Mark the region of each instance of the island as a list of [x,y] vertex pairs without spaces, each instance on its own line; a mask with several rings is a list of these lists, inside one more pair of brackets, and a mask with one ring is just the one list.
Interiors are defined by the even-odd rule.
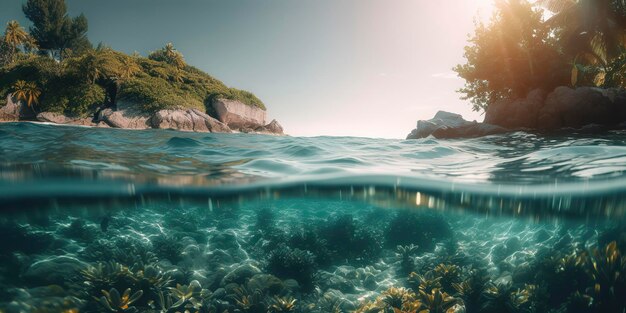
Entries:
[[485,113],[484,123],[465,121],[460,115],[447,112],[439,112],[433,119],[418,121],[416,128],[408,135],[407,140],[432,136],[439,138],[458,138],[475,137],[519,130],[546,133],[580,131],[593,132],[616,129],[626,129],[626,41],[626,5],[622,2],[557,1],[496,1],[493,17],[488,23],[478,22],[464,53],[466,63],[457,66],[453,69],[465,82],[465,86],[459,90],[463,99],[471,102],[474,111]]
[[15,21],[10,21],[0,41],[0,99],[7,99],[5,104],[0,103],[0,122],[35,121],[62,124],[133,129],[170,129],[201,132],[239,132],[284,135],[283,128],[276,119],[268,123],[265,104],[252,93],[227,86],[222,82],[197,68],[187,64],[182,54],[170,43],[145,57],[137,53],[130,55],[117,51],[102,43],[94,47],[87,37],[88,22],[84,15],[73,17],[68,16],[65,1],[28,1],[23,7],[24,14],[33,23],[28,32]]

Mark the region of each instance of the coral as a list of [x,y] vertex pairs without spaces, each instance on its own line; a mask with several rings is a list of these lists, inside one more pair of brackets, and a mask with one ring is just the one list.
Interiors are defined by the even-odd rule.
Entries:
[[267,262],[267,268],[269,272],[280,278],[289,278],[294,279],[299,282],[305,291],[310,291],[313,287],[313,280],[317,267],[313,254],[308,251],[297,249],[292,249],[284,245],[282,245],[272,252],[269,256]]
[[429,271],[424,275],[420,275],[414,272],[411,273],[408,278],[408,283],[411,288],[415,290],[423,291],[429,293],[435,289],[440,289],[442,285],[441,284],[441,277],[436,277],[433,271]]
[[87,246],[82,253],[82,256],[88,260],[93,261],[114,261],[128,266],[149,264],[157,262],[157,256],[151,251],[151,247],[148,243],[129,237],[118,237],[113,240],[99,239],[94,241]]
[[247,287],[238,287],[234,290],[234,294],[230,296],[234,303],[235,307],[239,310],[243,312],[250,313],[267,313],[267,307],[265,301],[266,296],[262,290],[258,289],[254,289]]
[[295,311],[296,306],[295,305],[297,301],[294,298],[290,297],[281,297],[275,296],[269,301],[269,305],[268,312],[270,313],[274,313],[291,312]]
[[454,312],[453,306],[460,304],[459,299],[453,297],[444,292],[442,292],[438,289],[434,289],[429,293],[422,291],[419,292],[419,297],[422,304],[424,308],[419,308],[420,312],[439,313],[443,313]]
[[367,228],[354,220],[353,215],[343,215],[333,219],[329,219],[319,230],[319,236],[325,240],[334,257],[335,261],[343,261],[348,260],[352,263],[361,264],[366,264],[377,258],[382,253],[382,239],[372,230]]
[[395,247],[399,245],[403,246],[413,244],[418,245],[420,250],[425,251],[429,251],[433,249],[436,242],[452,237],[452,231],[450,225],[440,216],[432,214],[420,214],[408,211],[400,211],[390,222],[385,233],[385,238],[386,242],[389,247]]
[[160,258],[169,260],[173,264],[178,263],[182,258],[182,254],[184,247],[177,237],[172,236],[168,236],[162,235],[151,238],[151,243],[153,248],[153,252]]
[[623,296],[626,295],[626,256],[622,256],[615,241],[608,243],[603,249],[594,249],[591,255],[591,265],[589,271],[594,285],[592,295],[594,299],[594,304],[600,312],[623,312],[626,308],[626,298]]
[[269,208],[267,207],[263,207],[265,208],[262,208],[257,211],[255,228],[260,231],[266,231],[270,230],[275,227],[275,215],[273,211]]
[[435,275],[441,278],[441,285],[443,290],[448,291],[454,291],[453,284],[460,282],[460,268],[453,264],[440,264],[435,267],[434,271]]
[[400,257],[401,261],[400,265],[402,274],[406,274],[411,273],[414,269],[415,265],[412,257],[418,250],[418,246],[412,244],[404,246],[397,246],[396,250],[397,255]]
[[83,219],[77,218],[72,221],[69,226],[62,228],[60,232],[66,237],[82,242],[88,243],[93,241],[97,236],[98,231],[97,227],[88,225],[86,223]]
[[131,289],[127,288],[121,296],[118,291],[114,287],[108,291],[102,290],[103,296],[98,300],[100,304],[110,312],[136,312],[138,311],[135,307],[131,305],[140,298],[144,294],[141,290],[136,292],[131,295]]
[[409,290],[405,288],[399,287],[401,288],[391,287],[382,293],[382,302],[388,307],[397,309],[401,309],[406,302],[412,302],[415,298],[415,294]]
[[192,308],[197,310],[201,308],[204,304],[203,302],[210,296],[210,292],[207,290],[202,288],[200,284],[197,280],[193,280],[190,284],[186,286],[178,284],[176,287],[168,287],[169,293],[174,302],[171,306],[173,308],[183,308],[188,309]]
[[310,251],[315,257],[316,262],[319,266],[324,267],[331,265],[332,259],[331,251],[329,250],[327,241],[322,238],[313,229],[307,228],[309,229],[297,230],[292,233],[288,241],[288,245],[293,248]]

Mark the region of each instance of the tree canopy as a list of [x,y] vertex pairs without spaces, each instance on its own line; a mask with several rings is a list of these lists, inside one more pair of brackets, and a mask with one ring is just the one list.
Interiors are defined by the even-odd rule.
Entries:
[[87,37],[88,23],[87,18],[82,14],[73,18],[68,16],[66,5],[64,0],[29,0],[23,6],[23,11],[25,15],[34,25],[29,29],[31,34],[37,42],[40,49],[47,50],[60,59],[64,58],[71,52],[82,52],[92,47]]
[[470,100],[475,111],[486,110],[489,104],[501,99],[511,99],[525,97],[528,92],[534,89],[549,91],[560,85],[613,87],[624,86],[624,77],[626,58],[624,46],[626,23],[626,6],[623,1],[607,0],[542,0],[531,3],[526,0],[498,0],[494,14],[488,23],[478,22],[465,50],[466,63],[457,66],[453,69],[466,81],[465,86],[458,91],[463,94],[462,98]]

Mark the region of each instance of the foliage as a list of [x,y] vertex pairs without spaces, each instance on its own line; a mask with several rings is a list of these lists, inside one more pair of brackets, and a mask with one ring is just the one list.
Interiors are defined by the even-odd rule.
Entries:
[[41,49],[48,50],[61,60],[72,52],[77,53],[85,51],[91,48],[91,44],[87,38],[88,23],[86,17],[82,14],[74,18],[69,17],[67,13],[67,8],[64,0],[29,0],[23,6],[23,11],[26,17],[31,21],[33,25],[30,30],[31,34],[37,42]]
[[16,100],[20,101],[24,101],[27,105],[27,106],[32,108],[34,104],[39,103],[39,98],[41,94],[41,91],[37,85],[33,82],[27,82],[22,80],[18,80],[13,86],[13,91],[12,95]]
[[178,51],[174,47],[172,43],[167,43],[165,47],[159,50],[153,52],[149,54],[148,58],[155,61],[164,62],[177,68],[178,69],[183,69],[186,65],[183,55]]
[[0,51],[2,55],[2,61],[0,64],[11,64],[15,59],[17,54],[22,48],[24,52],[35,50],[36,46],[36,41],[21,27],[17,21],[13,20],[8,22],[4,34],[1,38],[2,43],[0,43],[3,47]]
[[539,88],[551,90],[560,85],[566,85],[569,81],[569,61],[562,55],[557,44],[551,36],[551,29],[547,24],[543,23],[541,10],[534,9],[530,3],[524,0],[502,0],[496,2],[496,10],[489,24],[477,22],[474,35],[469,40],[470,44],[465,49],[466,64],[458,65],[453,69],[466,81],[465,87],[459,90],[463,95],[462,99],[469,99],[475,111],[486,110],[489,104],[502,99],[512,99],[526,96],[529,91]]

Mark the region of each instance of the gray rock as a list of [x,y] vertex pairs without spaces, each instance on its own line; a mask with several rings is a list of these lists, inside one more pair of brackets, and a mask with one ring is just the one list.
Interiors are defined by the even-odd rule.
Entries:
[[67,282],[68,277],[72,277],[80,270],[88,266],[87,264],[75,258],[68,256],[53,256],[33,263],[28,267],[22,277],[26,280],[35,283],[43,285],[46,284],[57,284],[61,285]]
[[103,126],[93,123],[91,118],[71,118],[64,115],[60,113],[52,112],[42,112],[36,115],[36,119],[41,122],[44,122],[60,124],[76,125],[87,126]]
[[245,104],[239,101],[220,98],[214,100],[212,104],[217,114],[219,120],[227,125],[232,129],[250,128],[253,129],[260,127],[265,126],[266,115],[266,111],[257,107]]
[[378,288],[378,284],[376,279],[375,276],[371,275],[367,275],[364,280],[363,282],[363,286],[368,290],[372,291],[377,289]]
[[483,136],[507,132],[508,130],[498,126],[483,123],[471,122],[464,120],[461,115],[442,111],[436,113],[435,117],[427,121],[421,120],[417,122],[417,128],[412,131],[407,137],[407,139],[413,139],[424,138],[432,135],[437,138],[467,138]]
[[546,96],[544,91],[539,88],[528,93],[527,97],[524,99],[518,99],[513,101],[507,100],[499,100],[489,106],[485,113],[484,123],[492,124],[511,129],[524,128],[536,128],[539,111],[542,107]]
[[12,122],[27,119],[32,119],[35,117],[35,113],[32,108],[29,107],[20,101],[16,101],[10,94],[6,98],[6,104],[0,108],[0,122]]
[[155,113],[150,120],[150,123],[153,128],[168,129],[202,132],[214,132],[227,133],[231,132],[230,128],[225,124],[211,117],[207,114],[196,109],[190,109],[182,110],[161,110]]
[[551,93],[546,98],[544,105],[541,109],[538,116],[538,127],[542,129],[551,130],[565,127],[580,128],[586,125],[592,124],[609,125],[617,124],[626,120],[626,91],[614,89],[604,89],[589,87],[582,87],[574,89],[567,87],[558,87]]
[[226,285],[230,283],[244,284],[247,280],[251,278],[255,275],[261,273],[261,270],[256,266],[250,263],[246,263],[237,267],[224,276],[222,280],[221,285]]
[[319,285],[322,290],[331,289],[339,290],[344,293],[351,293],[355,291],[355,287],[354,284],[343,277],[329,272],[324,271],[320,271],[317,275],[317,280]]
[[268,124],[264,126],[260,127],[258,127],[255,131],[262,134],[285,135],[284,134],[284,130],[282,126],[278,121],[274,119]]
[[101,111],[99,115],[99,120],[104,122],[110,126],[115,128],[134,129],[146,129],[150,128],[149,119],[150,121],[150,116],[132,111],[133,110],[122,110],[114,111],[109,108]]

